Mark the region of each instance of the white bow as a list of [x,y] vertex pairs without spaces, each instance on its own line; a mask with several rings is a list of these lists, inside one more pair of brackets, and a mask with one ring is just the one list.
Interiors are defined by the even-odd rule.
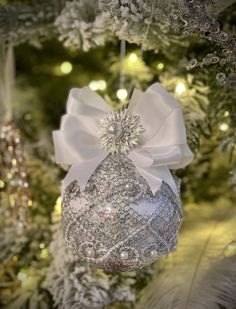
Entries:
[[[176,185],[169,169],[175,169],[184,167],[191,162],[193,156],[187,144],[186,137],[186,133],[181,106],[177,100],[161,87],[159,83],[156,83],[151,86],[145,92],[135,89],[132,96],[128,109],[131,114],[139,115],[141,123],[145,131],[143,134],[142,144],[131,150],[127,155],[132,161],[139,172],[148,182],[153,193],[157,192],[163,181],[169,184],[173,191],[178,195]],[[56,160],[57,163],[73,165],[63,181],[64,187],[76,178],[82,189],[83,189],[94,171],[103,160],[108,156],[109,152],[102,149],[100,143],[99,135],[100,121],[106,114],[112,111],[111,107],[95,92],[88,87],[80,88],[74,88],[70,92],[67,104],[67,114],[62,117],[61,126],[60,130],[53,132]]]

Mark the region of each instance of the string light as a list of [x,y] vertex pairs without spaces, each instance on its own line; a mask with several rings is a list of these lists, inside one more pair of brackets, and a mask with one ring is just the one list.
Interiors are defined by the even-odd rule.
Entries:
[[67,74],[71,73],[71,72],[73,68],[72,64],[70,62],[66,61],[62,63],[60,67],[60,69],[63,74]]
[[99,90],[103,90],[102,91],[106,89],[107,85],[105,81],[104,80],[100,80],[98,81],[99,85]]
[[90,82],[89,85],[90,89],[94,91],[101,90],[99,91],[104,91],[106,89],[107,85],[105,81],[106,80],[94,80]]
[[157,66],[156,66],[159,71],[162,71],[164,68],[164,64],[162,63],[158,63]]
[[27,222],[28,212],[28,208],[32,202],[30,192],[28,188],[27,175],[27,169],[25,163],[24,153],[23,146],[21,143],[21,138],[19,130],[15,128],[13,123],[7,123],[1,128],[0,135],[0,146],[1,150],[0,157],[1,166],[0,193],[0,199],[8,201],[4,208],[5,213],[11,216],[13,221],[17,224],[18,227],[26,226]]
[[0,180],[0,188],[4,188],[5,184],[4,181]]
[[61,205],[62,201],[61,196],[59,196],[56,201],[55,208],[55,213],[59,215],[61,214]]
[[9,173],[7,173],[7,178],[8,180],[12,179],[12,175],[9,171]]
[[224,132],[226,132],[228,130],[229,126],[227,123],[221,123],[220,126],[220,130]]
[[128,93],[126,89],[122,88],[120,89],[118,89],[118,91],[116,93],[117,98],[121,101],[125,101],[128,95]]
[[186,87],[184,83],[183,82],[179,82],[176,86],[175,91],[178,95],[182,95],[186,90]]
[[45,248],[45,244],[44,243],[40,243],[39,246],[40,249],[44,249]]
[[25,282],[27,279],[27,275],[25,270],[23,268],[17,275],[18,280],[22,282]]
[[45,248],[41,250],[40,256],[43,260],[44,259],[48,258],[49,254],[48,250],[49,249]]
[[134,63],[135,62],[138,60],[138,57],[136,53],[132,53],[128,56],[130,57],[128,58],[130,62]]
[[229,116],[229,111],[225,111],[224,114],[225,117]]

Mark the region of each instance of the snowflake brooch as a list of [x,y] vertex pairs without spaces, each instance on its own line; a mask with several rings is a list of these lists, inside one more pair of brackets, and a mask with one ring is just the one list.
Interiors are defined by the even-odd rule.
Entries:
[[127,110],[123,110],[119,112],[112,112],[106,115],[101,121],[100,139],[102,148],[112,153],[128,153],[132,149],[141,143],[141,136],[144,130],[140,122],[140,118],[138,115],[134,115],[130,114]]

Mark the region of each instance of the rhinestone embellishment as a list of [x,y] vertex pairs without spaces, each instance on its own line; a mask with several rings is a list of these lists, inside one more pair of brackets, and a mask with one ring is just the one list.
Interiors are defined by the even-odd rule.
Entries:
[[100,139],[101,143],[101,147],[111,153],[128,153],[132,149],[141,143],[141,136],[144,130],[140,122],[140,118],[138,115],[134,115],[130,114],[127,110],[123,110],[119,112],[112,112],[105,116],[101,121]]

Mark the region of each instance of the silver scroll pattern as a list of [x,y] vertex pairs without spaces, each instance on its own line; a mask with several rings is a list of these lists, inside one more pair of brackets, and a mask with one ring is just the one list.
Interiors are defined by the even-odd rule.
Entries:
[[[72,181],[65,189],[63,193],[63,202],[62,218],[64,234],[67,246],[81,259],[109,271],[130,271],[150,265],[160,256],[168,254],[176,249],[177,238],[182,219],[182,212],[180,199],[174,194],[169,185],[163,182],[159,190],[153,195],[147,182],[138,172],[130,159],[123,154],[115,155],[110,154],[96,169],[82,192],[76,180]],[[180,187],[180,180],[175,178],[178,188]]]

